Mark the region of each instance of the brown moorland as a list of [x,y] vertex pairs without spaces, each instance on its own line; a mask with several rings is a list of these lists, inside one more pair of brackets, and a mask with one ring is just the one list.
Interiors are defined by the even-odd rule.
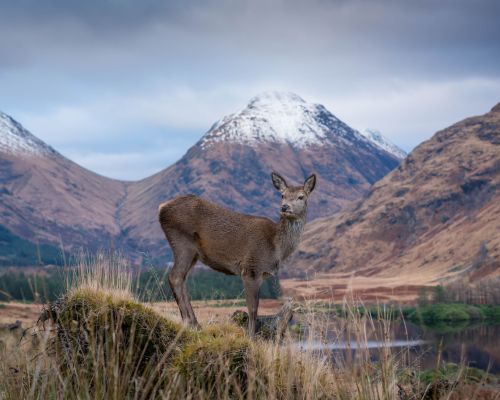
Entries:
[[[368,290],[391,292],[406,291],[413,287],[415,295],[419,286],[434,285],[459,279],[475,281],[500,274],[500,198],[498,190],[500,183],[500,103],[485,115],[469,118],[438,132],[430,139],[419,146],[393,171],[375,184],[364,198],[343,212],[317,220],[307,226],[299,250],[289,263],[288,274],[292,276],[308,276],[312,279],[307,284],[309,295],[318,295],[328,290],[329,285],[345,285],[350,282],[361,291]],[[300,288],[300,280],[284,281],[285,288],[292,291]]]

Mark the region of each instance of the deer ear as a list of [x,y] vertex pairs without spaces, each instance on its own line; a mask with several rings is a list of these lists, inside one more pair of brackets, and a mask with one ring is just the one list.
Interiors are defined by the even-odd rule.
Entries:
[[274,187],[279,191],[282,192],[287,188],[287,184],[284,178],[282,177],[278,174],[272,171],[271,176]]
[[316,183],[316,176],[317,175],[313,174],[308,178],[307,178],[304,184],[304,190],[308,195],[314,190]]

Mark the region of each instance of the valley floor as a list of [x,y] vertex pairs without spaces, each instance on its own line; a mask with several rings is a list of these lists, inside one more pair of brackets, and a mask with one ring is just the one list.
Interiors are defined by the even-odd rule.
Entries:
[[[216,321],[219,322],[228,318],[237,310],[246,310],[245,300],[209,300],[205,301],[191,301],[199,322],[203,324]],[[33,303],[11,302],[6,303],[0,303],[0,326],[5,326],[16,322],[21,321],[23,327],[27,327],[36,323],[42,309],[42,305]],[[175,321],[181,322],[179,311],[176,303],[173,301],[169,302],[157,302],[149,304],[159,313]],[[271,299],[261,299],[259,309],[259,315],[271,315],[276,313],[282,305],[282,301]]]
[[282,279],[280,282],[285,296],[289,296],[298,299],[314,299],[319,300],[342,301],[345,297],[350,298],[359,299],[365,302],[375,302],[379,301],[384,302],[390,301],[405,302],[411,302],[417,298],[422,288],[435,286],[440,283],[435,281],[433,276],[427,276],[424,274],[416,274],[412,275],[408,274],[388,277],[382,276],[356,276],[351,273],[327,273],[319,275],[315,275],[314,279]]
[[[312,280],[284,279],[280,281],[283,291],[284,297],[291,297],[297,300],[319,300],[342,301],[345,297],[352,298],[371,303],[378,301],[383,302],[411,302],[417,298],[420,291],[423,287],[437,285],[431,283],[430,279],[424,275],[386,277],[358,276],[354,277],[352,274],[338,273],[318,275]],[[245,302],[242,298],[238,300],[219,300],[191,301],[198,319],[202,323],[221,320],[229,316],[236,310],[246,310]],[[38,319],[42,305],[30,303],[10,302],[8,303],[0,303],[0,325],[12,323],[19,319],[24,326],[28,326]],[[162,314],[176,320],[180,320],[178,308],[174,301],[152,303],[153,307]],[[260,299],[259,315],[270,315],[276,313],[283,303],[279,300],[271,299]]]

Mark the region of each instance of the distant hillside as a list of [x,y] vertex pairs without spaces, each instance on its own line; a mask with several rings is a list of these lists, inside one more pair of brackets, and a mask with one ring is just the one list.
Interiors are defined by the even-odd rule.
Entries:
[[60,264],[64,264],[64,258],[61,250],[53,246],[45,244],[33,243],[14,234],[4,227],[0,225],[0,266],[34,265]]
[[[74,163],[37,138],[6,114],[0,113],[0,224],[14,236],[26,240],[34,246],[36,243],[47,244],[60,250],[62,244],[66,248],[82,248],[92,250],[102,247],[110,248],[122,231],[116,212],[126,195],[126,183],[104,177],[87,170]],[[25,259],[24,252],[27,248],[18,248],[11,243],[11,258],[18,254],[20,260]],[[42,258],[46,256],[42,250]]]
[[395,170],[373,185],[363,199],[353,204],[348,210],[332,216],[316,220],[307,226],[299,251],[289,264],[292,270],[354,272],[358,275],[396,277],[410,272],[421,275],[428,274],[430,281],[448,278],[465,277],[476,279],[500,273],[500,103],[487,114],[467,119],[436,133],[433,137],[416,148]]

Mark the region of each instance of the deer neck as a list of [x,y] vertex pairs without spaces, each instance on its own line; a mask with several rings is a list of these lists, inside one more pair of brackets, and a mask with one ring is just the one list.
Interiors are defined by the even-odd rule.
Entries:
[[298,246],[305,223],[305,216],[300,218],[296,218],[292,219],[281,216],[280,220],[278,223],[277,238],[276,236],[277,243],[276,243],[280,253],[280,261],[283,261],[291,255],[295,250]]

